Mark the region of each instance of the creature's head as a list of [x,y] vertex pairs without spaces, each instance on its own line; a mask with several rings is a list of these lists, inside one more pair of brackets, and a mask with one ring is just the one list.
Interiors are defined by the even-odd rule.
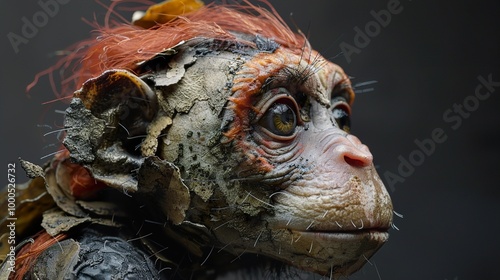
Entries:
[[[74,160],[87,168],[95,179],[135,197],[150,209],[161,225],[166,221],[165,236],[185,245],[191,252],[201,256],[209,250],[226,251],[236,256],[246,253],[265,255],[300,268],[324,275],[348,275],[360,268],[388,238],[387,231],[392,221],[392,205],[389,196],[374,167],[371,152],[350,132],[349,121],[354,94],[348,77],[341,68],[310,49],[303,37],[294,34],[274,15],[260,8],[246,6],[254,15],[222,7],[210,6],[183,18],[148,29],[132,29],[134,37],[109,43],[116,57],[126,58],[128,53],[116,54],[137,38],[148,44],[167,36],[183,39],[170,41],[147,59],[111,63],[102,74],[87,81],[76,94],[67,112],[65,144]],[[188,39],[176,33],[183,31],[191,34]],[[205,26],[201,32],[190,29]]]

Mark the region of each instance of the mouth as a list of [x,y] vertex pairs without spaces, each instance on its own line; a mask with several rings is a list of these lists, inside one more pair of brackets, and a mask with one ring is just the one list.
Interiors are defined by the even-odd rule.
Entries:
[[313,240],[328,242],[343,241],[352,241],[367,240],[381,242],[386,242],[389,237],[388,229],[381,228],[379,229],[367,229],[351,231],[308,231],[289,229],[292,233],[299,235],[308,239]]
[[368,260],[389,238],[388,228],[383,227],[367,228],[355,230],[351,229],[340,231],[337,229],[333,230],[323,229],[322,230],[289,228],[282,227],[282,240],[287,241],[281,244],[278,256],[274,251],[268,251],[271,256],[279,258],[284,258],[284,252],[288,251],[286,257],[286,261],[302,269],[326,276],[334,274],[335,278],[344,275],[349,275],[360,269]]

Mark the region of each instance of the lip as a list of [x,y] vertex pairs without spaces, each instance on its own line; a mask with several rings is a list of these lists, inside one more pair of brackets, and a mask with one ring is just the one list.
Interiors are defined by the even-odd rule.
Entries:
[[292,239],[287,248],[293,256],[292,260],[300,268],[317,273],[321,275],[332,275],[332,269],[334,268],[335,279],[340,276],[345,275],[349,275],[360,269],[363,265],[384,243],[388,241],[389,236],[388,229],[383,228],[368,228],[357,230],[326,230],[328,229],[314,230],[298,229],[286,228]]
[[299,234],[304,237],[311,239],[325,241],[350,241],[369,240],[383,242],[387,241],[389,237],[389,234],[386,229],[370,229],[351,231],[308,231],[289,229],[294,233]]

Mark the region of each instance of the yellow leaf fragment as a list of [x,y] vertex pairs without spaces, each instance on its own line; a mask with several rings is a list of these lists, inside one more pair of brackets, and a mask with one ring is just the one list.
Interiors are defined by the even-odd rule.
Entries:
[[145,12],[139,11],[134,13],[132,19],[133,24],[140,27],[146,28],[150,28],[158,24],[166,23],[182,15],[198,10],[205,5],[201,0],[168,0],[161,3],[152,6]]

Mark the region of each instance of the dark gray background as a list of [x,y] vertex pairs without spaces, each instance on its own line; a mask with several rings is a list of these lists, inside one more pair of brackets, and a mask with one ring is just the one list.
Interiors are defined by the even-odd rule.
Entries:
[[[353,45],[354,27],[364,28],[373,18],[369,11],[386,9],[388,1],[306,1],[272,1],[281,15],[289,22],[291,12],[296,23],[309,36],[311,44],[324,55],[343,67],[358,82],[377,80],[372,92],[358,94],[353,110],[353,131],[373,152],[381,177],[388,171],[398,175],[399,155],[407,159],[417,147],[414,141],[430,137],[434,128],[442,128],[448,136],[405,180],[389,188],[397,212],[404,214],[404,219],[395,218],[395,223],[400,230],[392,230],[390,240],[362,270],[349,279],[380,279],[417,279],[455,280],[474,279],[500,279],[499,209],[500,191],[500,147],[499,87],[466,118],[458,129],[453,130],[450,123],[443,120],[443,114],[473,94],[479,82],[476,77],[492,75],[493,81],[500,81],[500,1],[462,1],[446,3],[442,1],[401,1],[402,12],[392,16],[390,23],[379,32],[359,54],[352,54],[350,64],[340,52],[340,42],[346,42]],[[66,49],[72,43],[87,37],[91,28],[80,19],[102,18],[106,11],[94,1],[73,1],[60,7],[60,11],[46,23],[28,43],[19,46],[19,53],[15,53],[7,37],[10,31],[21,35],[22,17],[32,18],[33,14],[41,9],[36,1],[1,1],[2,23],[0,27],[1,66],[1,151],[2,167],[20,157],[43,164],[42,156],[58,150],[58,141],[55,134],[43,135],[62,126],[62,115],[53,112],[66,106],[60,102],[50,106],[40,104],[54,98],[47,79],[43,79],[27,96],[24,89],[36,73],[55,63],[54,51]],[[19,169],[18,180],[23,180]]]

